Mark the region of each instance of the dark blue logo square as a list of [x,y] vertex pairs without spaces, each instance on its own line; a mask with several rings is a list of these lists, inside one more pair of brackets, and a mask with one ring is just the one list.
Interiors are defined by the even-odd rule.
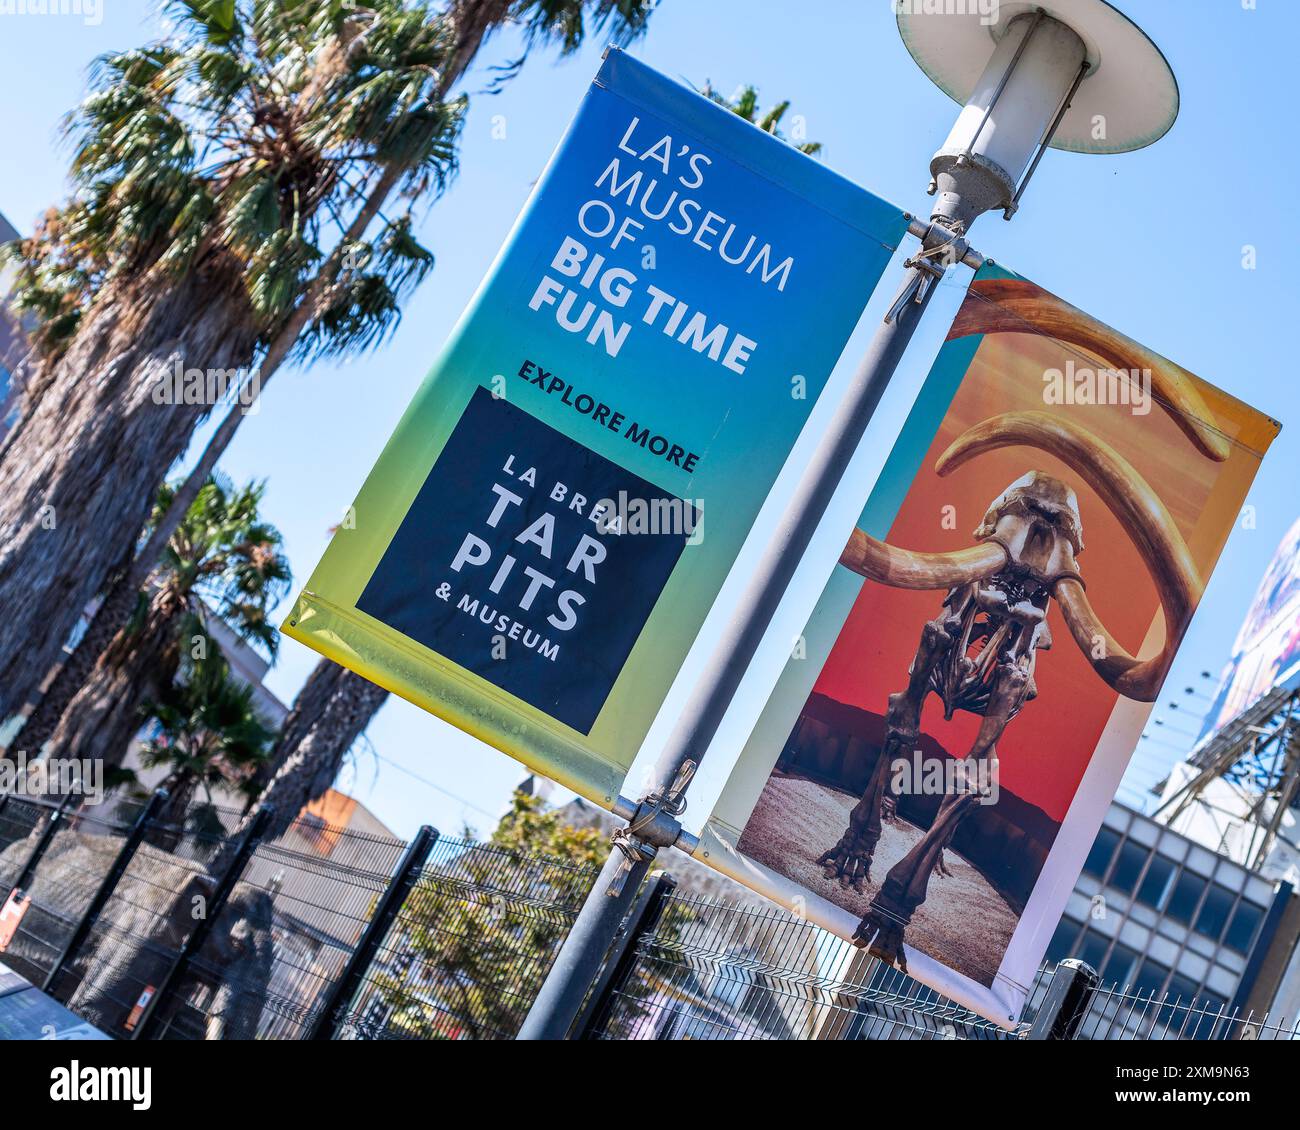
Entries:
[[516,406],[480,387],[474,394],[357,603],[359,609],[580,732],[589,733],[699,518],[694,507],[585,447]]

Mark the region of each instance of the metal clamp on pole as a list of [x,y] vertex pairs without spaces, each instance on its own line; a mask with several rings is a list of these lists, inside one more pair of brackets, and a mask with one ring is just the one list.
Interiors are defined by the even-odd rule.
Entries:
[[691,759],[682,764],[667,793],[650,792],[639,804],[636,812],[626,827],[617,830],[612,837],[612,843],[625,857],[622,865],[606,890],[607,897],[617,898],[622,894],[628,878],[639,863],[648,864],[654,860],[660,847],[671,847],[677,843],[682,833],[679,817],[687,807],[685,791],[694,775],[697,763]]
[[925,225],[913,220],[908,231],[922,239],[922,249],[916,254],[903,261],[907,271],[898,294],[883,319],[887,325],[895,321],[909,302],[922,303],[930,287],[941,280],[948,266],[964,262],[973,255],[979,262],[972,265],[977,267],[984,260],[971,250],[968,242],[962,235],[937,223]]

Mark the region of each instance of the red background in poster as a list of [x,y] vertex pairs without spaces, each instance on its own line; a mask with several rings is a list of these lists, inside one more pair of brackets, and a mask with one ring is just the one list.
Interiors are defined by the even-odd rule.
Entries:
[[[1168,414],[1155,405],[1147,415],[1136,415],[1125,405],[1045,406],[1043,374],[1046,368],[1094,364],[1055,340],[1037,335],[1002,333],[983,340],[887,536],[892,545],[920,551],[953,550],[974,544],[973,533],[991,502],[1019,476],[1036,469],[1062,479],[1078,493],[1085,549],[1077,558],[1093,607],[1117,640],[1133,654],[1152,655],[1163,641],[1160,633],[1143,648],[1148,629],[1160,613],[1157,592],[1135,547],[1110,510],[1077,474],[1053,456],[1024,446],[987,452],[942,478],[933,471],[938,456],[967,428],[999,413],[1022,410],[1071,411],[1075,421],[1112,445],[1139,470],[1165,502],[1205,575],[1231,526],[1228,516],[1205,513],[1211,492],[1225,471],[1253,474],[1256,456],[1238,448],[1224,465],[1199,456]],[[1048,617],[1054,646],[1039,655],[1035,675],[1039,694],[1008,727],[998,745],[1000,786],[1062,821],[1117,698],[1077,648],[1054,602]],[[939,613],[944,593],[899,590],[866,581],[814,688],[815,693],[883,715],[889,694],[903,689],[923,624]],[[923,714],[922,729],[956,757],[966,755],[981,719],[961,712],[945,723],[937,696],[930,695]],[[1218,531],[1212,540],[1196,536],[1198,523]]]

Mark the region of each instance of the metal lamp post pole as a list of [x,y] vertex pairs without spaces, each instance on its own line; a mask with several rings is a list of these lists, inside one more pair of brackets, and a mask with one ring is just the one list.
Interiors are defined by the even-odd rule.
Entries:
[[1016,17],[1005,31],[947,141],[931,161],[931,192],[939,193],[930,225],[913,219],[909,231],[922,239],[921,251],[907,260],[902,288],[872,340],[834,418],[813,455],[650,778],[645,796],[637,803],[621,799],[615,811],[630,823],[614,835],[614,847],[520,1030],[520,1040],[565,1039],[658,849],[673,846],[691,852],[698,841],[678,823],[691,775],[718,728],[807,547],[947,266],[958,261],[977,268],[983,259],[970,250],[964,235],[977,215],[994,208],[1013,214],[1028,174],[1032,172],[1088,70],[1084,41],[1068,27],[1041,10]]
[[684,765],[702,753],[718,728],[743,674],[915,328],[934,291],[933,279],[922,266],[909,267],[909,282],[924,279],[925,283],[895,306],[898,312],[879,328],[842,406],[800,484],[709,664],[655,768],[646,798],[630,816],[634,837],[621,833],[569,934],[518,1036],[522,1040],[564,1039],[659,848],[679,843],[684,835],[671,808],[685,787],[673,793]]

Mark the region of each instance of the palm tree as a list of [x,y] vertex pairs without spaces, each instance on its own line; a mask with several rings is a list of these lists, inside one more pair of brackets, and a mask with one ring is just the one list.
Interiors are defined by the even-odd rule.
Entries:
[[[707,81],[701,94],[764,131],[783,140],[788,140],[780,129],[780,124],[791,103],[787,100],[778,103],[759,117],[758,112],[758,89],[751,85],[740,88],[734,97],[729,99],[717,93]],[[801,136],[793,139],[792,143],[799,151],[811,156],[821,152],[822,143],[805,141]]]
[[309,803],[319,798],[334,784],[350,750],[386,700],[390,692],[330,660],[320,660],[300,690],[267,761],[254,780],[261,801],[275,809],[267,833],[270,839],[284,831]]
[[[18,250],[18,302],[41,319],[35,350],[24,368],[21,416],[0,451],[0,719],[32,700],[84,607],[96,593],[108,593],[103,607],[114,614],[127,606],[240,421],[228,415],[142,552],[132,553],[155,491],[212,405],[157,405],[152,396],[176,367],[259,368],[262,388],[282,363],[351,353],[375,343],[391,328],[403,296],[432,262],[411,236],[410,207],[452,176],[465,101],[452,94],[490,35],[509,22],[522,26],[526,51],[549,42],[569,54],[594,30],[624,42],[641,33],[658,0],[448,0],[436,9],[429,0],[186,0],[169,6],[175,22],[167,41],[101,59],[92,93],[72,117],[74,197]],[[94,990],[105,1003],[129,993],[129,969]],[[106,614],[86,640],[103,641],[122,623]],[[381,212],[395,192],[404,207],[395,220]]]
[[[373,344],[394,327],[402,295],[427,272],[432,258],[411,235],[410,201],[443,185],[452,173],[464,101],[444,101],[442,73],[457,46],[453,28],[420,3],[374,0],[365,7],[321,0],[190,0],[169,6],[174,21],[167,40],[101,58],[94,69],[91,92],[69,119],[74,194],[19,251],[18,305],[44,319],[25,370],[22,412],[0,460],[0,608],[0,711],[20,708],[49,668],[77,615],[126,555],[161,480],[212,405],[167,396],[174,373],[188,369],[272,373],[285,361],[344,355]],[[396,189],[408,207],[369,232],[383,202]]]
[[[153,396],[176,366],[258,367],[263,385],[284,361],[350,353],[376,343],[393,325],[402,295],[427,271],[432,259],[411,235],[410,204],[444,184],[455,168],[455,141],[466,103],[450,95],[493,30],[511,21],[523,26],[526,48],[552,41],[569,53],[594,29],[626,41],[643,31],[656,0],[452,0],[436,12],[425,0],[189,0],[169,6],[176,22],[168,41],[103,58],[94,90],[71,119],[76,195],[18,248],[18,304],[42,320],[25,373],[21,419],[0,447],[0,637],[0,717],[24,706],[48,672],[82,607],[124,568],[87,642],[103,645],[178,521],[242,418],[229,413],[144,551],[131,563],[131,537],[155,488],[211,405],[154,404]],[[405,213],[391,221],[380,210],[395,190],[405,203]]]
[[[102,758],[108,767],[119,767],[138,729],[141,703],[164,696],[187,658],[196,661],[219,650],[210,636],[210,617],[217,616],[233,633],[273,660],[280,637],[268,618],[269,610],[287,593],[291,579],[279,532],[258,514],[265,484],[254,483],[235,490],[224,478],[213,478],[205,485],[170,538],[162,562],[148,586],[137,594],[137,611],[98,658],[81,688],[59,685],[62,671],[16,740],[35,753],[48,739],[51,755]],[[175,488],[168,486],[159,492],[154,510],[154,521],[171,507]]]
[[[213,788],[244,792],[257,767],[263,762],[274,734],[260,719],[253,704],[253,687],[233,679],[225,658],[218,651],[201,660],[186,664],[182,677],[166,687],[157,699],[144,702],[137,716],[152,724],[152,735],[140,752],[143,768],[165,767],[168,771],[161,785],[169,794],[157,822],[169,826],[168,836],[177,839],[182,830],[204,835],[220,835],[224,830],[214,802]],[[196,804],[200,788],[204,795]]]

